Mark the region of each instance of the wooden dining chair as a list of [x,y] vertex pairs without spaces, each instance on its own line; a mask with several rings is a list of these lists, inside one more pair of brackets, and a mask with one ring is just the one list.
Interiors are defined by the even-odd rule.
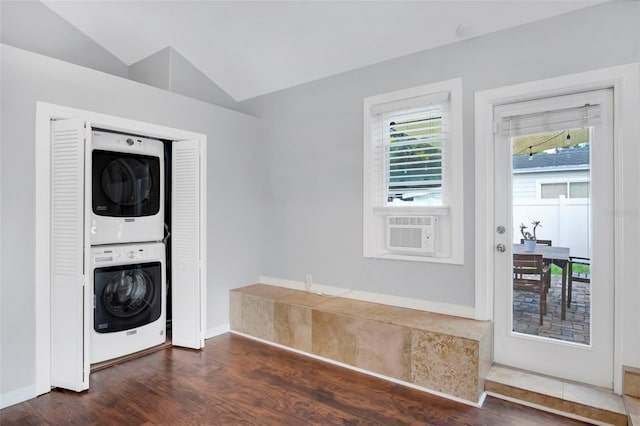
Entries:
[[539,294],[540,307],[539,309],[540,313],[539,324],[543,325],[543,317],[547,312],[547,291],[546,287],[547,277],[549,273],[549,266],[544,264],[542,254],[513,254],[513,288],[516,290],[530,291]]
[[[548,240],[538,239],[536,241],[536,245],[539,245],[552,246],[552,240]],[[547,293],[550,289],[551,283],[551,275],[550,270],[548,274],[547,274],[546,287]],[[545,265],[550,269],[550,262]],[[524,244],[524,239],[521,238],[521,244]]]
[[590,284],[590,279],[591,275],[590,271],[587,273],[581,273],[574,270],[574,265],[582,265],[586,266],[590,268],[590,258],[573,256],[570,255],[568,265],[568,275],[567,298],[567,307],[570,308],[572,299],[572,287],[573,281],[576,281]]

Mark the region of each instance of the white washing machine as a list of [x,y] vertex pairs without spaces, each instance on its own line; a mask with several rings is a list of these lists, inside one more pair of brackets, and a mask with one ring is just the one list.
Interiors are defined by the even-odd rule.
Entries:
[[162,241],[164,234],[164,143],[159,140],[104,131],[94,130],[92,134],[92,196],[91,245],[153,241]]
[[166,339],[166,287],[165,248],[162,243],[148,243],[144,244],[129,244],[91,247],[91,272],[94,301],[90,347],[90,360],[92,364],[134,353],[164,343]]

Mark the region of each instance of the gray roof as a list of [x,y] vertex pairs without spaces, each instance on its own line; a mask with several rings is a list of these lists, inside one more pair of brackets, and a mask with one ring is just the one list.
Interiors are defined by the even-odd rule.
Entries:
[[589,152],[589,145],[584,147],[559,150],[557,153],[537,153],[530,157],[528,154],[513,156],[513,170],[524,171],[528,169],[558,169],[582,167],[588,167],[590,163]]

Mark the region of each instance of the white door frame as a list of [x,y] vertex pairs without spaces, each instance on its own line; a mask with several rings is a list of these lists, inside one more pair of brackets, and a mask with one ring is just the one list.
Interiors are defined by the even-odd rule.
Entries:
[[[635,123],[638,119],[638,64],[631,64],[559,77],[477,92],[475,96],[475,255],[475,300],[476,320],[492,320],[494,313],[494,266],[493,262],[494,220],[493,210],[494,152],[493,146],[494,132],[493,114],[495,106],[604,88],[614,88],[614,169],[619,172],[616,176],[613,212],[625,211],[624,188],[622,182],[623,161],[626,152],[638,152],[629,145],[637,142],[637,128]],[[614,279],[614,390],[617,394],[622,392],[623,316],[623,284],[624,267],[623,256],[617,255],[614,261],[615,270]],[[614,227],[615,253],[623,253],[625,215],[616,215]],[[628,118],[625,123],[623,116]]]
[[[35,351],[35,374],[36,396],[51,391],[51,343],[50,328],[51,306],[50,221],[50,204],[51,200],[50,187],[51,158],[50,139],[50,121],[55,119],[78,118],[87,122],[91,122],[92,126],[175,141],[190,140],[200,141],[200,153],[202,159],[206,159],[206,135],[148,123],[37,101],[36,109],[35,136],[35,198],[35,275],[36,282],[35,291],[36,325],[35,336],[36,340]],[[200,327],[202,347],[204,345],[204,333],[206,329],[206,273],[203,263],[200,285],[201,322]],[[202,219],[202,235],[206,235],[206,203],[201,203],[200,212]],[[206,238],[200,238],[201,259],[206,259]],[[206,183],[206,166],[201,168],[201,177]],[[203,201],[207,185],[201,185],[200,191]]]

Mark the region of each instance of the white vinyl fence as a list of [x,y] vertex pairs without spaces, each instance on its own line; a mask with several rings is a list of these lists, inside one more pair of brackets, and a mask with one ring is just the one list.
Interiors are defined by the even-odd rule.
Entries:
[[557,199],[532,200],[528,199],[514,199],[513,204],[513,243],[519,243],[522,236],[520,232],[520,224],[524,223],[528,227],[528,231],[532,232],[532,221],[539,220],[542,226],[538,227],[536,233],[538,239],[552,240],[552,246],[569,247],[571,256],[590,257],[591,245],[591,235],[590,231],[591,223],[589,199],[567,199],[562,196]]

